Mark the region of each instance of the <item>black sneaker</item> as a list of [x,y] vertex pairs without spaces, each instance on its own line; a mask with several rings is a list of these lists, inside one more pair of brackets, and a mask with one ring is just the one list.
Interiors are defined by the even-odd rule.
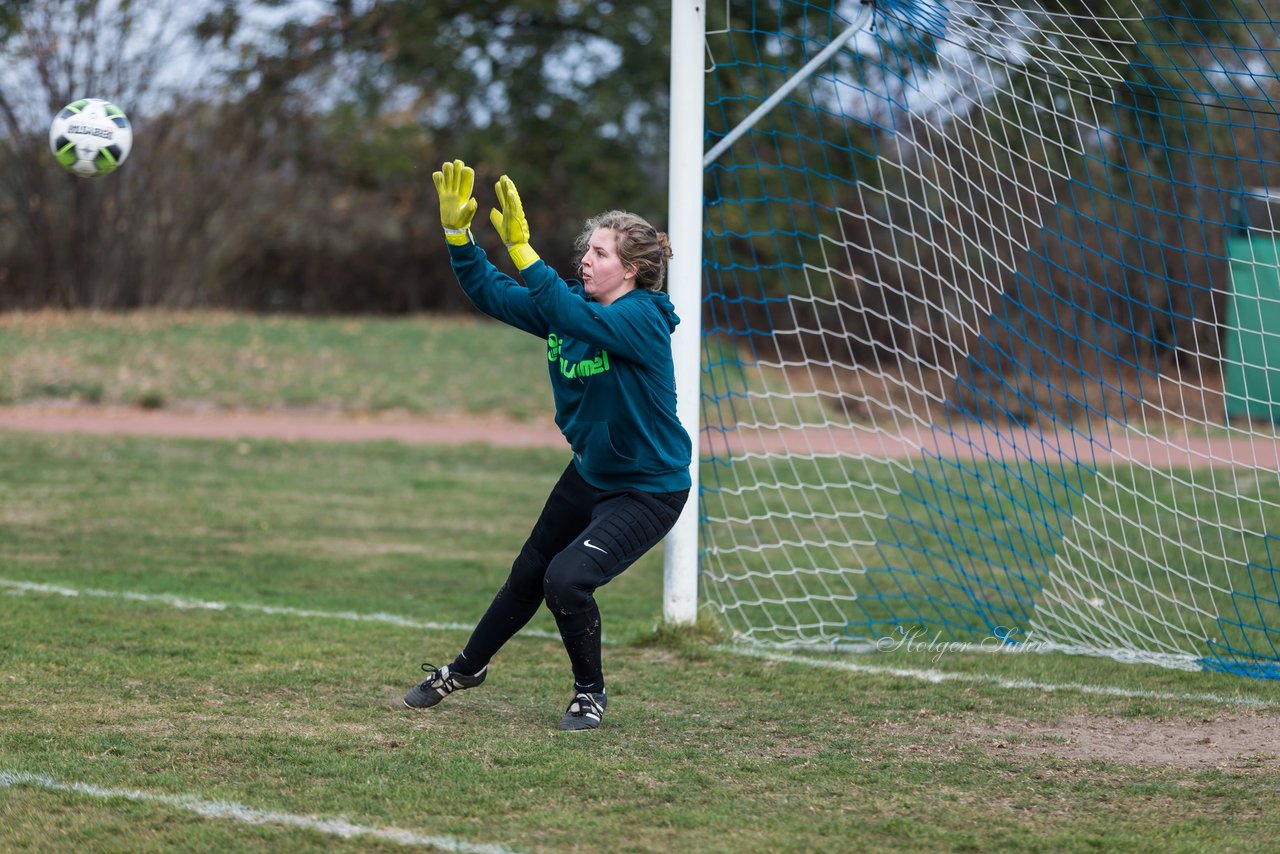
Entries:
[[410,708],[427,708],[435,705],[452,691],[473,688],[479,685],[485,680],[487,673],[487,665],[474,675],[468,675],[451,672],[447,665],[439,668],[424,663],[421,668],[430,674],[427,679],[407,692],[403,699],[404,705]]
[[602,693],[589,693],[581,692],[576,694],[560,723],[560,730],[584,730],[596,728],[600,726],[607,703],[607,696]]

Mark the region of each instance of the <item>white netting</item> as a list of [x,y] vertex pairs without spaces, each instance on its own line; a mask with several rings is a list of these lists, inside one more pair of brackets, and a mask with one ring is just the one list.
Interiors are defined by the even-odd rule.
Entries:
[[[1269,188],[1280,190],[1280,19],[1258,1],[1220,4],[1211,19],[1177,1],[1012,3],[879,0],[872,21],[709,165],[706,200],[702,570],[704,595],[738,634],[752,640],[787,643],[863,642],[915,633],[977,643],[995,635],[1079,651],[1271,675],[1277,658],[1280,452],[1273,423],[1280,418],[1280,204]],[[730,0],[707,11],[709,149],[859,18],[861,3]]]

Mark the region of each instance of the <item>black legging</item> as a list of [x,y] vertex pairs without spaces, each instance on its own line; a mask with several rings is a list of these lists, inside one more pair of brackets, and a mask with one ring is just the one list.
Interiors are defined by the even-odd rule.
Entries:
[[557,482],[507,578],[451,669],[458,673],[473,674],[485,667],[500,648],[534,616],[544,599],[555,618],[567,652],[579,691],[603,692],[600,616],[593,592],[616,577],[660,541],[673,526],[688,497],[688,490],[668,493],[647,493],[634,490],[599,490],[585,481],[571,462]]

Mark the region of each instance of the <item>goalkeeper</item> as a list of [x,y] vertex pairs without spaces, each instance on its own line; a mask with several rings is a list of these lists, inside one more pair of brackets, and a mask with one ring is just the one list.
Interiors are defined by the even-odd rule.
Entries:
[[508,576],[460,654],[447,666],[422,665],[429,676],[404,696],[406,707],[432,707],[453,691],[476,687],[485,680],[491,658],[533,617],[544,600],[554,616],[571,665],[575,683],[573,697],[560,723],[561,729],[582,730],[599,727],[607,704],[601,654],[601,619],[593,592],[619,575],[665,536],[683,509],[690,487],[691,440],[677,418],[671,333],[679,321],[662,287],[670,247],[667,237],[636,215],[614,210],[587,220],[578,241],[582,282],[567,282],[544,263],[530,245],[529,228],[514,183],[504,175],[496,186],[499,205],[490,215],[525,285],[499,271],[474,242],[469,228],[478,205],[472,194],[474,171],[458,159],[433,174],[453,269],[468,298],[485,314],[544,339],[557,422],[574,455],[556,484]]

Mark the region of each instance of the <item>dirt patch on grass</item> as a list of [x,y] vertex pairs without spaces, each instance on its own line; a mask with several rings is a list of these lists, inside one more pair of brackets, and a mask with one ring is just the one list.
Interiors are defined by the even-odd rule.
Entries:
[[1257,714],[1245,714],[1208,719],[1150,718],[1121,718],[1076,714],[1057,721],[1030,721],[1007,717],[995,726],[972,728],[967,734],[982,741],[989,753],[1033,757],[1050,756],[1079,761],[1100,761],[1135,765],[1236,771],[1280,768],[1280,718]]
[[393,416],[355,416],[338,413],[286,411],[282,412],[149,410],[117,406],[0,406],[0,429],[42,433],[66,433],[226,439],[265,439],[287,441],[398,441],[409,444],[461,445],[477,443],[505,447],[568,448],[558,429],[549,420],[527,423],[493,417],[484,418],[450,417],[435,419]]
[[[1154,466],[1241,466],[1269,471],[1280,467],[1280,436],[1251,433],[1246,437],[1202,436],[1171,430],[1170,434],[1149,436],[1123,431],[1042,433],[1031,430],[955,424],[943,429],[917,425],[883,433],[858,427],[836,428],[816,427],[761,430],[740,426],[703,449],[710,452],[833,453],[880,459],[901,459],[924,455],[963,459],[993,457],[1011,459],[1081,460],[1089,464],[1128,462]],[[486,444],[499,447],[568,449],[563,437],[548,416],[528,422],[495,416],[449,416],[434,418],[393,413],[359,415],[325,410],[231,411],[204,407],[149,409],[124,406],[63,404],[0,406],[0,429],[28,432],[297,441],[386,441],[442,445]]]

